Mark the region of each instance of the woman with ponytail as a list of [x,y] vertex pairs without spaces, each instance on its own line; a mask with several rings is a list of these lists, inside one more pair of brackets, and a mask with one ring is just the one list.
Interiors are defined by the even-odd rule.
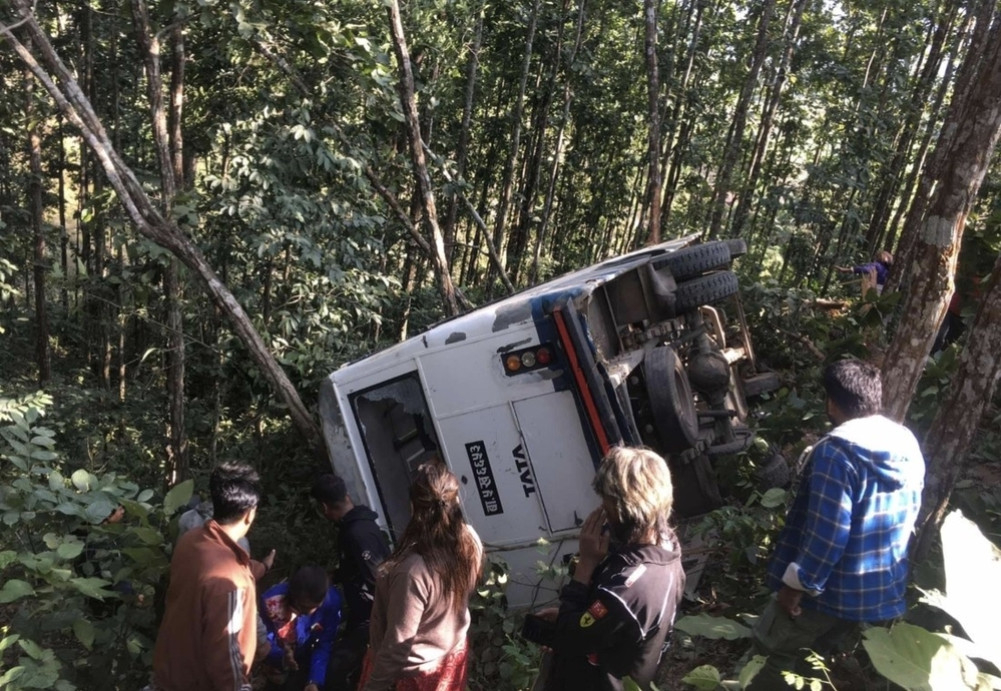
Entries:
[[443,463],[422,464],[417,470],[410,490],[411,518],[393,554],[381,566],[375,592],[370,631],[370,645],[360,688],[364,691],[459,691],[465,688],[467,651],[466,636],[470,620],[467,601],[481,574],[483,550],[479,538],[463,517],[459,499],[459,482]]

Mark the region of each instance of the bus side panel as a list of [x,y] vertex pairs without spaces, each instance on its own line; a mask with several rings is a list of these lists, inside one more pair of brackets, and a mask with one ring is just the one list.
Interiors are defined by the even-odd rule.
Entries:
[[514,410],[525,446],[522,452],[525,461],[533,470],[536,483],[535,488],[542,502],[551,532],[556,533],[577,528],[583,520],[599,503],[591,485],[595,469],[593,457],[583,431],[573,394],[567,390],[514,402]]
[[547,534],[548,528],[522,442],[509,403],[491,408],[483,409],[439,421],[439,429],[451,469],[459,478],[463,486],[462,495],[463,505],[467,516],[488,548],[530,543]]

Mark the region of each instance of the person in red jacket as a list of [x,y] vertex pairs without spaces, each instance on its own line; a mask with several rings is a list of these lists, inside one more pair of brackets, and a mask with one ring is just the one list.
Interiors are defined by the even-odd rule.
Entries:
[[164,617],[160,627],[154,652],[153,688],[159,691],[250,691],[250,669],[257,646],[257,616],[256,589],[249,555],[238,543],[248,532],[255,519],[260,495],[258,474],[247,465],[227,463],[215,468],[209,480],[215,518],[183,535],[178,542],[172,560]]

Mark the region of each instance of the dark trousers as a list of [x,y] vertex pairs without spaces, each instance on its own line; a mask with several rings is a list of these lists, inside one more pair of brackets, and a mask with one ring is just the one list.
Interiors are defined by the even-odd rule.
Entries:
[[779,691],[796,688],[785,680],[783,672],[791,672],[804,678],[815,678],[823,676],[821,672],[814,670],[807,658],[811,651],[827,658],[834,652],[838,652],[851,642],[856,642],[860,629],[860,623],[843,620],[817,611],[804,609],[800,615],[794,618],[778,606],[774,596],[753,628],[754,653],[766,656],[765,663],[746,688],[746,691]]
[[354,691],[358,683],[362,665],[369,642],[369,621],[347,628],[340,639],[336,642],[328,665],[324,691]]

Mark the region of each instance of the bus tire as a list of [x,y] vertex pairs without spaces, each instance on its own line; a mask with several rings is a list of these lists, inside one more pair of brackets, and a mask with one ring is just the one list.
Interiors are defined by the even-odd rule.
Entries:
[[700,454],[686,462],[672,457],[669,462],[674,490],[673,513],[683,518],[690,518],[702,515],[722,506],[723,502],[714,469],[708,456]]
[[682,282],[677,284],[675,309],[677,314],[683,314],[694,310],[703,305],[713,304],[732,296],[738,293],[739,287],[736,275],[729,271],[721,271]]
[[678,452],[692,447],[698,440],[699,424],[690,382],[680,359],[671,346],[661,345],[650,351],[644,360],[644,375],[647,393],[655,427],[664,453]]
[[729,266],[731,259],[731,253],[727,241],[717,241],[686,247],[658,258],[655,262],[655,269],[659,270],[666,267],[677,281],[681,281],[701,275],[706,272],[711,270]]

